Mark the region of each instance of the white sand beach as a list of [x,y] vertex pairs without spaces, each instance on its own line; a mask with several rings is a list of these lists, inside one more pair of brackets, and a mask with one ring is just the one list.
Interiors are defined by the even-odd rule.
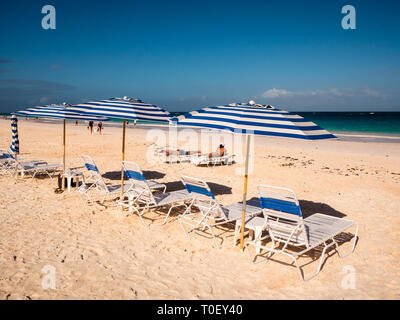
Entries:
[[[257,197],[257,185],[262,183],[294,189],[299,199],[304,215],[310,215],[318,212],[357,221],[359,225],[359,239],[353,254],[342,259],[334,251],[327,259],[320,274],[308,282],[301,281],[295,268],[274,261],[252,264],[247,254],[232,246],[233,230],[223,235],[223,249],[216,248],[212,240],[197,235],[185,236],[174,214],[165,226],[148,228],[142,225],[138,216],[111,206],[100,210],[86,205],[75,192],[56,194],[57,179],[44,178],[16,180],[9,176],[0,176],[0,299],[400,299],[400,143],[387,143],[332,140],[312,142],[279,138],[256,137],[254,170],[249,177],[248,196]],[[178,164],[147,163],[145,155],[152,141],[146,141],[146,128],[127,128],[126,160],[139,163],[147,178],[167,184],[168,190],[177,190],[184,187],[179,183],[181,175],[200,177],[207,181],[221,204],[228,204],[242,200],[243,177],[235,173],[240,164],[228,166],[198,167],[188,163]],[[121,153],[121,128],[106,126],[102,135],[95,133],[91,136],[84,125],[67,124],[67,160],[70,167],[82,166],[81,153],[92,156],[107,181],[113,184],[119,184]],[[62,162],[62,123],[58,124],[21,120],[19,126],[21,156],[27,159],[43,159],[51,163]],[[49,265],[56,268],[56,288],[47,290],[42,287],[42,268]],[[0,120],[0,148],[7,148],[11,141],[10,121]],[[355,270],[355,288],[343,288],[342,283],[346,270]],[[317,266],[316,261],[303,269],[312,273]],[[306,263],[311,258],[301,258],[300,263]],[[349,243],[344,243],[343,248],[349,248]]]

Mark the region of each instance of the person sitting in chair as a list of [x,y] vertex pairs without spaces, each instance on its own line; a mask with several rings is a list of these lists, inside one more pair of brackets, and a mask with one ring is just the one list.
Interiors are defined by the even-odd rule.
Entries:
[[223,157],[225,154],[225,149],[223,144],[219,144],[221,145],[217,148],[216,152],[209,153],[209,158],[218,157]]

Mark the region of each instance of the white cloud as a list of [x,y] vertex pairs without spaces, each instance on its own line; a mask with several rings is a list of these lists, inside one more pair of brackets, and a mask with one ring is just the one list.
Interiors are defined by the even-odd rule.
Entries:
[[384,97],[384,95],[379,92],[375,90],[369,89],[368,88],[361,90],[346,89],[342,89],[332,88],[324,90],[295,91],[291,91],[286,89],[280,89],[274,88],[266,91],[260,95],[264,98],[272,98],[270,99],[279,98],[285,98],[298,97],[302,96],[305,97],[309,96],[334,97],[355,97],[365,95],[378,98]]
[[294,93],[285,89],[280,89],[272,88],[274,89],[270,89],[264,92],[262,95],[263,98],[276,98],[284,96],[292,96]]
[[335,96],[340,97],[344,95],[345,95],[344,92],[338,89],[333,88],[331,89],[330,89],[326,92],[329,93]]

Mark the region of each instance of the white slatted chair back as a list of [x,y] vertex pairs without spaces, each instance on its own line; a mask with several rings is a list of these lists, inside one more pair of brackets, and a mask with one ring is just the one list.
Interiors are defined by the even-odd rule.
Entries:
[[272,239],[278,241],[298,246],[303,245],[309,246],[308,238],[302,215],[301,209],[297,198],[294,192],[290,189],[266,185],[258,185],[258,192],[260,204],[264,216],[267,229]]
[[85,155],[80,155],[83,160],[86,168],[89,174],[89,177],[88,182],[95,183],[97,189],[107,192],[108,190],[107,186],[100,172],[93,159],[89,156]]
[[193,204],[199,208],[203,215],[210,215],[218,217],[224,217],[225,214],[208,185],[204,180],[197,178],[190,177],[186,176],[182,176],[181,180],[187,190],[193,197]]
[[140,166],[136,163],[126,161],[122,161],[122,166],[126,176],[131,184],[133,191],[138,195],[140,195],[139,201],[149,203],[156,203],[152,192],[143,173],[140,168]]

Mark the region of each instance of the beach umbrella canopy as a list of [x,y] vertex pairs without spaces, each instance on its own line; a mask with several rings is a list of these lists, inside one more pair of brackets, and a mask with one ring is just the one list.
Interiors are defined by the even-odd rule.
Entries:
[[[105,117],[98,117],[96,116],[83,114],[66,109],[67,105],[65,103],[57,106],[56,104],[50,105],[33,107],[18,111],[13,114],[14,118],[16,115],[21,116],[32,117],[49,118],[54,119],[63,120],[63,176],[65,175],[66,159],[65,145],[66,139],[65,131],[66,127],[66,120],[91,120],[106,121],[109,119]],[[62,190],[66,189],[65,188],[65,179],[62,179]]]
[[[111,98],[109,99],[92,101],[68,107],[69,110],[78,112],[84,114],[89,114],[97,116],[105,116],[109,118],[123,120],[122,156],[122,161],[124,161],[125,147],[125,134],[126,120],[140,120],[164,122],[168,123],[170,119],[170,113],[159,107],[151,104],[143,103],[141,100],[125,97],[121,98]],[[121,196],[123,195],[124,179],[123,168],[121,171]]]
[[159,107],[154,105],[141,102],[140,100],[125,97],[123,98],[111,98],[109,99],[92,101],[68,107],[69,110],[85,114],[90,114],[98,116],[105,116],[109,118],[127,120],[142,120],[162,122],[168,122],[170,118],[170,113]]
[[283,110],[268,105],[260,105],[252,103],[240,104],[235,103],[227,105],[205,108],[182,115],[171,119],[171,122],[180,125],[202,127],[232,131],[238,130],[245,131],[252,131],[257,135],[263,135],[312,140],[335,138],[335,136],[313,123],[294,113]]
[[91,115],[84,114],[74,111],[69,110],[66,105],[58,104],[53,105],[39,106],[29,108],[15,112],[14,115],[30,117],[48,118],[64,120],[93,120],[106,121],[109,119],[106,117],[99,117]]
[[12,142],[10,146],[10,150],[16,155],[19,154],[19,147],[18,128],[18,120],[16,116],[12,114],[11,119],[12,138]]
[[[315,140],[336,138],[335,136],[313,123],[294,113],[283,110],[267,105],[260,105],[251,100],[249,103],[234,103],[226,105],[205,108],[182,115],[171,119],[172,124],[199,127],[203,127],[224,130],[235,132],[251,132],[257,135],[271,136],[311,140]],[[243,239],[245,219],[249,153],[250,135],[247,135],[247,146],[244,183],[241,239],[240,248],[243,249]]]

